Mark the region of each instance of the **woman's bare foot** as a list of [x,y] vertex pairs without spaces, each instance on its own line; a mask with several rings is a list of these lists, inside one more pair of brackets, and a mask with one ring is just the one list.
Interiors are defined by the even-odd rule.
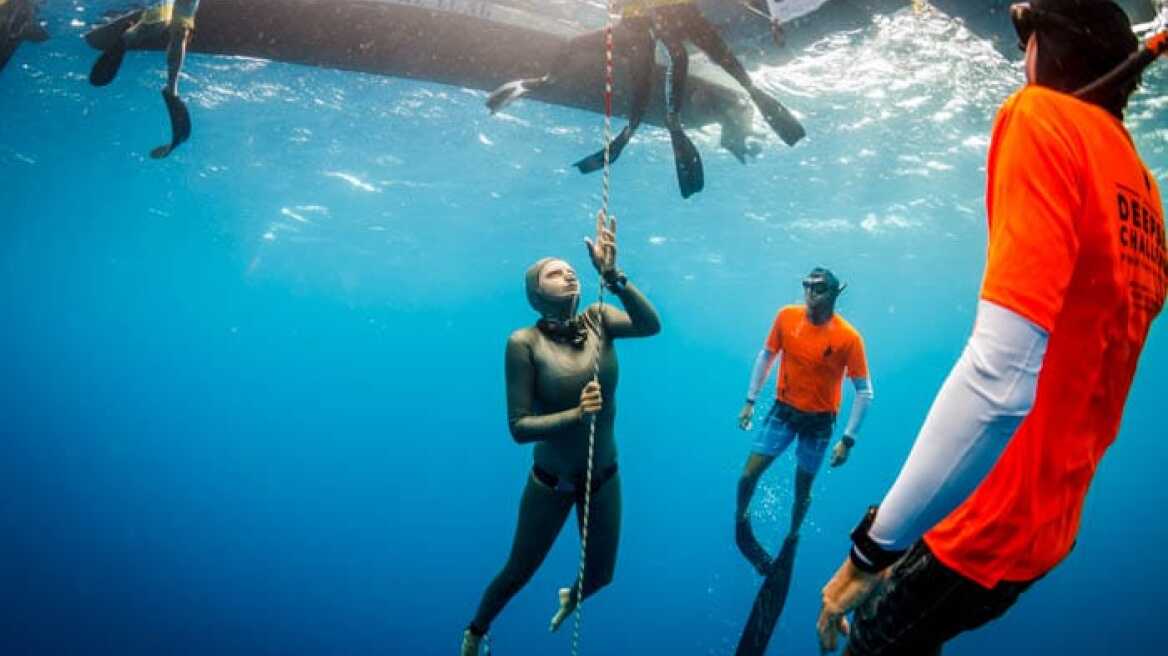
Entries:
[[483,637],[475,635],[468,628],[464,633],[460,651],[460,656],[479,656],[480,652],[480,645]]
[[573,611],[575,608],[575,604],[571,603],[571,590],[568,588],[561,588],[558,592],[560,606],[558,610],[551,620],[549,627],[549,631],[554,632],[558,630],[562,624]]

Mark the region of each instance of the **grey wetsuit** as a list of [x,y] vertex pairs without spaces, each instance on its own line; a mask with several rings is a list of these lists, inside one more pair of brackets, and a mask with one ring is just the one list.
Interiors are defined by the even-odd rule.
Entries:
[[[603,407],[596,417],[595,456],[583,596],[588,596],[612,580],[619,540],[621,500],[613,426],[616,412],[615,394],[618,381],[618,365],[613,343],[614,338],[650,336],[659,331],[659,317],[650,302],[630,283],[618,295],[628,314],[614,307],[594,305],[585,310],[586,338],[581,346],[556,340],[537,327],[521,328],[509,337],[506,352],[507,409],[511,434],[518,443],[535,442],[534,467],[525,484],[514,540],[507,563],[486,589],[470,629],[477,634],[484,634],[503,607],[530,579],[551,548],[573,506],[577,508],[578,524],[582,517],[590,421],[579,412],[581,390],[592,379],[598,320],[602,320],[600,370]],[[573,599],[579,591],[572,585]]]

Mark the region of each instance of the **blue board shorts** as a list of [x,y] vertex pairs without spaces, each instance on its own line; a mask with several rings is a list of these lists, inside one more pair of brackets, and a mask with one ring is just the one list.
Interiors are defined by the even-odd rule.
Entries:
[[796,453],[797,466],[807,473],[815,474],[821,465],[834,428],[835,413],[806,413],[780,401],[776,401],[767,416],[752,445],[752,452],[763,456],[776,457],[782,454],[794,439],[799,438]]

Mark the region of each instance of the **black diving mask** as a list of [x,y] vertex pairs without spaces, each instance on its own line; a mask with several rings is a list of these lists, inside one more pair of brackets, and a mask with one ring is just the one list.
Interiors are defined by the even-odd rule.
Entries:
[[[1032,33],[1041,26],[1054,27],[1090,40],[1102,47],[1106,45],[1091,31],[1091,28],[1079,21],[1056,12],[1035,8],[1031,2],[1018,2],[1010,5],[1009,10],[1011,19],[1019,40],[1019,47],[1024,53]],[[1101,3],[1102,8],[1108,6]]]
[[833,282],[822,278],[810,278],[802,280],[802,285],[805,291],[811,292],[818,295],[830,294],[834,297],[838,297],[846,288],[846,284],[841,285],[837,282]]
[[833,289],[827,281],[820,279],[818,280],[804,280],[802,283],[803,288],[807,291],[820,295],[827,293]]

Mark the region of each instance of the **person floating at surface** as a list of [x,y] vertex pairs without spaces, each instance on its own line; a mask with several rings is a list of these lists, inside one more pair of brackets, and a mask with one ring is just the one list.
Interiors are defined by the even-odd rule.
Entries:
[[[692,42],[732,76],[747,92],[773,130],[789,145],[793,145],[805,136],[805,130],[795,117],[778,101],[755,86],[742,64],[731,51],[715,27],[706,20],[692,0],[624,0],[620,22],[614,29],[614,40],[620,43],[629,60],[629,77],[633,95],[628,124],[608,145],[610,163],[618,158],[641,122],[651,97],[655,62],[656,39],[665,44],[671,62],[667,75],[665,124],[670,133],[681,196],[685,199],[704,188],[704,173],[699,152],[684,132],[680,117],[684,102],[688,72],[688,55],[684,42]],[[493,113],[530,91],[555,83],[572,53],[588,49],[603,53],[604,42],[602,30],[581,35],[569,42],[549,73],[541,77],[518,80],[503,85],[490,94],[486,103]],[[604,149],[574,163],[583,174],[603,168]]]
[[128,27],[115,47],[102,53],[92,67],[89,79],[93,86],[106,86],[116,77],[127,49],[165,35],[168,40],[167,54],[168,76],[166,85],[161,92],[171,121],[172,137],[170,144],[157,147],[151,151],[151,157],[158,159],[165,158],[176,148],[188,139],[191,133],[191,122],[188,109],[178,94],[178,80],[184,62],[189,41],[195,29],[195,19],[200,0],[165,0],[143,12],[139,20]]
[[[1133,78],[1085,101],[1070,95],[1126,60],[1139,46],[1125,12],[1110,0],[1037,0],[1011,6],[1011,15],[1025,53],[1026,85],[1003,103],[994,122],[987,164],[988,254],[972,336],[934,400],[900,474],[880,505],[871,508],[851,535],[854,544],[848,558],[824,589],[817,627],[822,648],[834,651],[840,635],[847,634],[846,654],[939,654],[947,640],[1002,616],[1024,591],[1067,557],[1076,540],[1085,496],[1101,458],[1118,433],[1125,403],[1150,326],[1163,307],[1168,286],[1168,265],[1160,192],[1122,123],[1124,109],[1139,80]],[[854,609],[850,630],[844,616]]]
[[[614,339],[653,336],[661,330],[656,310],[616,266],[616,220],[606,221],[603,212],[597,216],[596,241],[586,240],[589,256],[608,289],[620,299],[626,311],[595,303],[577,315],[580,287],[574,269],[564,260],[543,257],[528,269],[525,278],[527,300],[540,316],[535,325],[517,330],[508,339],[505,362],[508,420],[512,437],[520,444],[535,443],[534,463],[521,499],[516,532],[507,562],[485,591],[476,613],[463,635],[461,656],[477,656],[483,636],[505,605],[529,580],[547,555],[574,505],[582,523],[586,471],[588,467],[590,422],[596,421],[590,515],[583,590],[576,583],[559,591],[559,607],[549,626],[554,632],[575,608],[579,594],[588,597],[613,579],[620,531],[621,497],[614,432],[618,370]],[[599,357],[599,381],[594,379],[595,358]]]
[[37,16],[40,6],[39,0],[0,0],[0,72],[4,69],[20,44],[26,41],[37,43],[43,43],[49,39],[49,33],[39,21]]
[[782,353],[775,402],[758,434],[739,480],[735,515],[736,541],[743,554],[762,575],[767,573],[772,560],[755,538],[749,521],[749,505],[760,477],[777,457],[794,441],[798,440],[795,479],[795,497],[788,540],[796,540],[811,501],[811,488],[829,443],[841,401],[841,383],[846,371],[857,392],[842,438],[833,449],[831,467],[842,465],[847,459],[874,395],[862,338],[858,331],[833,310],[843,288],[832,271],[817,266],[804,280],[805,305],[790,305],[780,310],[752,369],[746,401],[738,417],[739,428],[749,431],[757,397],[765,382],[776,358]]

